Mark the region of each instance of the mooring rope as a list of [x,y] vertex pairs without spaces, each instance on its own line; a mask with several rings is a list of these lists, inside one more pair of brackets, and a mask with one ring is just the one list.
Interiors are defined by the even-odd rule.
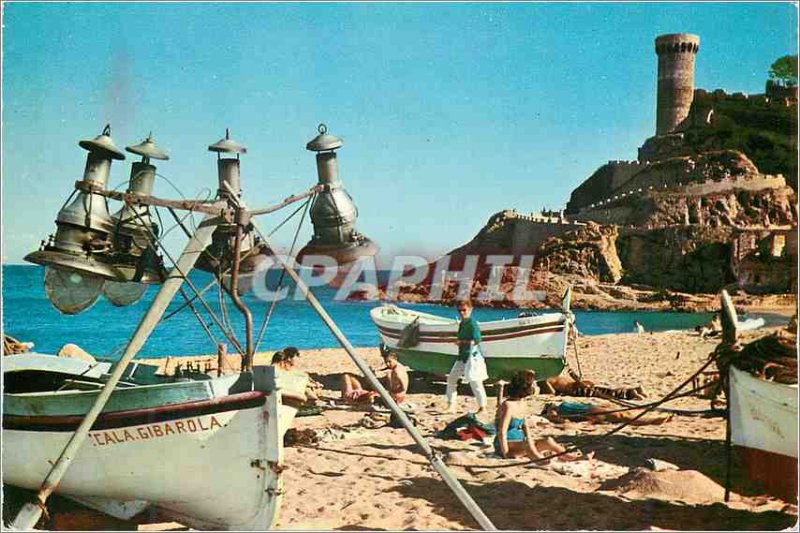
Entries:
[[[708,360],[695,372],[688,378],[661,399],[653,402],[646,407],[642,408],[642,412],[630,419],[618,425],[602,435],[592,436],[588,438],[588,442],[592,443],[608,437],[615,434],[642,417],[659,405],[685,395],[678,395],[678,392],[704,371],[711,363],[715,362],[717,357],[716,353],[712,353]],[[569,453],[578,449],[578,446],[574,445],[566,448],[563,452],[557,453],[544,458],[530,460],[533,462],[538,462],[547,461],[553,458]],[[590,412],[588,416],[592,416]]]

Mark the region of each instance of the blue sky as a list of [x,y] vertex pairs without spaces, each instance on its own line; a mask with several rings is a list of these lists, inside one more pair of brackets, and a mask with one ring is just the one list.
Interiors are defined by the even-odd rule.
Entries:
[[[440,254],[470,239],[492,213],[508,207],[524,212],[564,206],[572,190],[608,159],[634,159],[637,147],[655,131],[656,58],[652,41],[661,33],[691,32],[702,37],[696,72],[696,87],[762,93],[769,66],[778,56],[797,53],[797,5],[789,3],[347,4],[202,3],[192,4],[3,3],[3,262],[17,263],[55,228],[53,218],[82,173],[86,153],[76,145],[79,139],[95,137],[109,121],[118,147],[138,143],[150,130],[172,158],[158,167],[187,197],[216,186],[216,156],[205,149],[230,127],[232,136],[250,149],[242,164],[243,185],[249,205],[268,205],[316,182],[314,156],[304,148],[322,121],[345,143],[339,154],[341,176],[361,211],[357,228],[381,244],[383,256],[405,253]],[[111,186],[127,182],[132,156],[112,167]],[[158,179],[155,194],[175,198],[174,188]],[[290,243],[293,227],[276,234],[281,244]],[[282,219],[279,214],[261,223],[267,228]],[[175,250],[182,242],[176,232],[169,246]]]

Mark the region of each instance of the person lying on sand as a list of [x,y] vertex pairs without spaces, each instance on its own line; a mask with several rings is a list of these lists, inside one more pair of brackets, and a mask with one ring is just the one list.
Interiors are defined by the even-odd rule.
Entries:
[[660,425],[672,419],[672,414],[643,416],[635,420],[636,413],[629,411],[608,412],[609,409],[587,403],[577,402],[562,402],[558,403],[547,402],[540,414],[554,423],[561,424],[568,422],[578,422],[587,421],[593,423],[629,423],[634,426],[653,425]]
[[[566,449],[550,437],[534,440],[526,420],[525,399],[532,394],[535,381],[535,375],[532,371],[524,370],[513,375],[505,391],[509,397],[500,404],[496,417],[497,423],[497,431],[494,441],[494,447],[497,454],[504,458],[511,458],[527,456],[533,460],[541,460],[554,453],[562,453]],[[583,458],[576,454],[565,454],[557,458],[562,461],[575,461]]]
[[[408,372],[406,367],[398,362],[396,353],[392,351],[383,353],[384,367],[382,371],[388,372],[378,380],[388,391],[396,403],[400,404],[404,402],[409,382]],[[363,385],[358,377],[352,374],[346,373],[342,376],[341,390],[343,399],[348,403],[355,404],[372,403],[378,393]]]
[[605,398],[610,399],[640,400],[645,398],[646,396],[641,386],[635,387],[626,387],[614,388],[598,386],[589,380],[582,379],[573,371],[569,369],[567,377],[562,375],[551,377],[538,382],[541,392],[546,394]]

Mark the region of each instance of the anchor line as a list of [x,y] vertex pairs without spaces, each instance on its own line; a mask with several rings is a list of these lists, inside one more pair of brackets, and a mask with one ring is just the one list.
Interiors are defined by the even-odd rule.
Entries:
[[[181,306],[167,314],[161,320],[161,322],[168,320],[181,312],[188,307],[192,307],[192,303],[198,299],[202,299],[203,295],[216,284],[219,290],[219,278],[215,275],[213,280],[203,287],[200,291],[195,291],[196,295],[190,296],[186,295],[182,289],[181,292],[184,297],[184,302]],[[268,235],[271,236],[302,209],[307,209],[315,195],[308,199],[308,201],[298,208],[272,230]],[[170,213],[187,236],[191,237],[191,234],[183,224],[184,219],[180,219],[172,208],[168,208]],[[262,339],[266,325],[262,324],[259,336],[259,341],[256,346],[259,344]],[[252,248],[244,254],[243,259],[254,253],[255,248]],[[225,328],[218,323],[222,320],[216,319],[214,321],[225,334]],[[279,289],[286,272],[282,272],[278,288]],[[299,227],[292,245],[292,249],[294,248],[299,231]],[[223,271],[221,275],[224,275],[231,271],[229,267]],[[200,316],[196,309],[192,308],[193,313],[197,316]],[[160,211],[156,208],[156,213],[161,221]],[[216,339],[214,339],[213,334],[209,337],[216,343]],[[303,217],[306,217],[306,212],[304,212]],[[209,311],[214,317],[214,312]],[[300,220],[302,225],[304,218]],[[163,243],[159,243],[163,249]],[[270,321],[267,317],[266,322]],[[203,322],[202,326],[206,326]],[[221,306],[223,308],[224,302]],[[236,349],[241,352],[238,348]]]
[[[175,185],[173,181],[169,179],[166,175],[161,174],[160,172],[156,172],[156,176],[157,176],[165,180],[177,193],[183,200],[186,200],[186,197],[179,188]],[[208,187],[204,187],[199,191],[198,196],[200,196],[204,191],[206,195],[204,201],[208,201],[214,196],[214,192]],[[194,218],[194,213],[192,209],[188,209],[189,212],[192,230],[196,232],[196,224]]]

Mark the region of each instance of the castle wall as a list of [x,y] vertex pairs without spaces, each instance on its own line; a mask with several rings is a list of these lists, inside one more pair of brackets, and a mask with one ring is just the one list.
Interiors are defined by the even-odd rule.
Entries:
[[602,198],[607,198],[616,190],[620,188],[628,182],[638,173],[647,167],[650,163],[635,161],[610,161],[602,166],[591,176],[572,192],[570,199],[566,207],[566,213],[574,213]]
[[606,225],[614,224],[619,225],[624,225],[631,215],[633,211],[632,206],[622,205],[583,210],[577,214],[572,216],[573,220],[581,222],[595,222],[599,224]]
[[[702,182],[688,183],[670,181],[655,181],[646,188],[639,188],[623,192],[601,200],[571,215],[573,221],[623,225],[631,224],[643,207],[643,201],[647,204],[646,210],[654,211],[659,204],[677,205],[673,199],[678,199],[680,204],[684,205],[686,212],[682,223],[705,223],[700,213],[706,209],[697,206],[704,197],[729,193],[768,191],[788,191],[784,176],[746,175],[719,180],[708,179]],[[773,213],[773,223],[780,223],[779,219],[775,218]],[[776,198],[771,202],[779,202]]]
[[511,252],[515,255],[530,254],[540,246],[543,242],[549,238],[562,235],[569,231],[575,230],[583,226],[583,224],[565,222],[547,221],[536,221],[520,218],[513,221],[513,226],[511,230]]
[[789,178],[789,184],[796,189],[797,173],[797,99],[764,94],[748,95],[741,93],[729,94],[720,89],[710,92],[697,88],[688,117],[672,133],[648,138],[638,150],[638,160],[643,161],[656,161],[704,152],[729,149],[745,152],[761,172],[768,174],[783,174]]
[[696,183],[684,186],[681,190],[674,192],[680,192],[690,195],[705,195],[713,193],[725,192],[735,189],[742,190],[755,191],[767,189],[781,188],[786,186],[786,179],[782,176],[766,176],[760,178],[756,177],[745,176],[730,180],[721,181],[709,180],[703,183]]

